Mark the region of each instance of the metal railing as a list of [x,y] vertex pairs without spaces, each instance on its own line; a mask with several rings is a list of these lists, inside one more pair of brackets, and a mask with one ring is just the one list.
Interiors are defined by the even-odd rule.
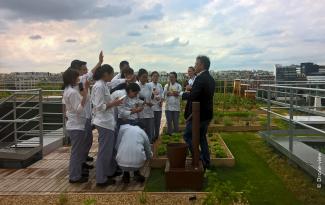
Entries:
[[[17,148],[22,147],[43,148],[43,136],[49,134],[52,136],[57,135],[64,136],[65,132],[65,120],[62,113],[62,91],[60,90],[25,89],[27,90],[0,90],[0,94],[3,96],[0,100],[1,115],[0,120],[0,148]],[[44,110],[44,106],[51,106],[57,103],[61,110],[52,111],[49,109]],[[55,96],[52,94],[58,94]],[[57,119],[62,119],[58,121]]]

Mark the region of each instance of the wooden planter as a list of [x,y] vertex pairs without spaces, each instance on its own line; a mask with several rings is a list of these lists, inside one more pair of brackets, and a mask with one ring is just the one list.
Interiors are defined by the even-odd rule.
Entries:
[[[223,167],[233,167],[235,164],[235,159],[233,155],[221,137],[218,134],[218,139],[220,143],[227,155],[227,157],[225,158],[219,158],[211,157],[211,161],[210,162],[212,166]],[[154,155],[150,162],[150,166],[153,168],[164,168],[166,164],[167,158],[166,156],[158,156],[157,151],[158,147],[160,143],[160,140],[159,140],[153,145]]]

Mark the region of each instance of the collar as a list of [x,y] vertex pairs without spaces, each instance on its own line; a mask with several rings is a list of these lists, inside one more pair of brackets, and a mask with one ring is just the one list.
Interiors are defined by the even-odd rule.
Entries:
[[200,75],[204,72],[208,70],[202,70],[201,72],[196,75],[198,76]]

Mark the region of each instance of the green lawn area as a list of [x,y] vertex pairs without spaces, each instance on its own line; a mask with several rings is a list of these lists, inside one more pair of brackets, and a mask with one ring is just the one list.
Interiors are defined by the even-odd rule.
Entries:
[[[250,186],[250,193],[248,193],[248,199],[250,204],[289,204],[314,204],[312,203],[322,204],[325,200],[323,190],[317,190],[314,183],[299,168],[293,167],[284,159],[267,146],[263,139],[254,133],[221,133],[221,135],[232,152],[236,159],[236,166],[232,168],[213,168],[207,171],[206,176],[205,191],[210,189],[213,181],[217,180],[225,182],[229,181],[236,191],[241,191],[246,188],[249,183]],[[163,170],[153,169],[146,186],[146,191],[150,192],[159,191],[165,191],[164,175]]]

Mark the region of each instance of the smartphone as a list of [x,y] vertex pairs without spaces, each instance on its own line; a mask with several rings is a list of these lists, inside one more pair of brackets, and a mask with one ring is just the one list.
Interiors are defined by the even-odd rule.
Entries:
[[127,96],[125,95],[122,96],[117,99],[121,100],[125,98]]
[[81,81],[79,84],[79,89],[81,93],[84,89],[83,84]]

